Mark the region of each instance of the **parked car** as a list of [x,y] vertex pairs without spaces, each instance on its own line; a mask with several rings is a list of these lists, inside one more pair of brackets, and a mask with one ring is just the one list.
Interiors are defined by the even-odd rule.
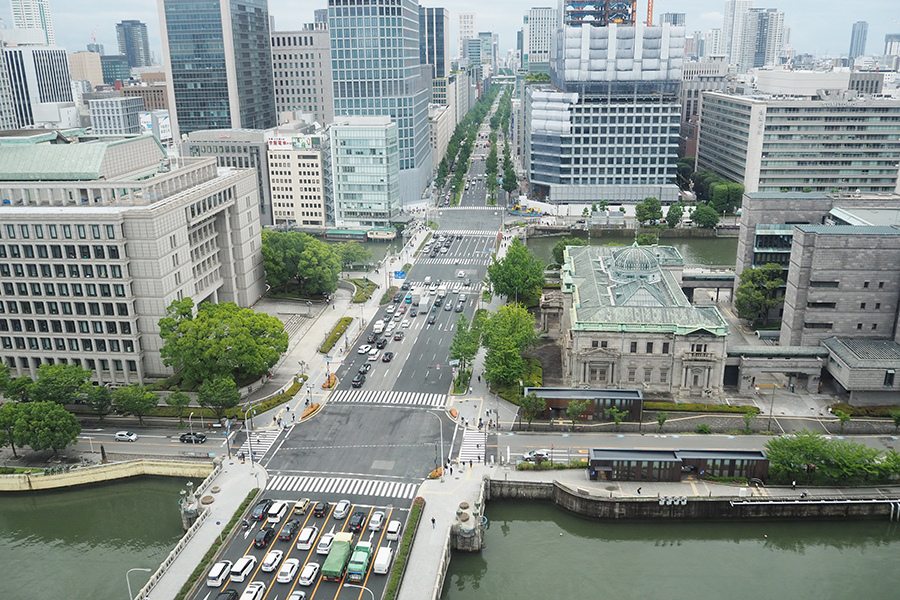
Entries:
[[207,440],[207,436],[204,434],[199,432],[195,433],[188,432],[181,435],[179,439],[183,443],[203,443]]
[[313,511],[313,515],[316,517],[324,517],[327,512],[328,506],[327,502],[322,502],[320,501],[315,504]]
[[315,562],[310,562],[305,565],[299,577],[298,583],[303,586],[308,586],[314,583],[320,571],[320,565]]
[[251,520],[262,520],[266,518],[269,509],[275,501],[271,499],[263,499],[257,503],[251,511],[250,516]]
[[138,438],[137,434],[129,431],[120,431],[115,434],[114,440],[117,441],[135,442]]
[[364,512],[360,511],[354,512],[349,521],[348,530],[357,532],[361,531],[366,520],[366,516]]
[[288,541],[292,539],[295,533],[299,530],[301,526],[301,522],[296,519],[292,519],[287,522],[281,530],[278,535],[278,539],[284,541]]
[[254,540],[254,546],[257,548],[265,548],[268,546],[275,536],[275,530],[271,528],[261,528],[257,534]]

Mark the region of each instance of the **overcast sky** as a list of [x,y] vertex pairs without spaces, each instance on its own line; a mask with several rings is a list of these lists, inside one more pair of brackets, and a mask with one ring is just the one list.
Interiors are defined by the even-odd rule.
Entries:
[[[860,20],[869,22],[867,53],[879,54],[883,51],[885,33],[900,33],[900,4],[895,0],[862,0],[858,3],[845,0],[781,0],[769,2],[758,0],[755,6],[777,8],[785,12],[786,23],[791,29],[791,46],[800,53],[847,55],[852,23]],[[147,23],[153,52],[161,59],[157,0],[49,0],[57,43],[70,51],[84,50],[96,31],[97,42],[104,44],[106,53],[116,53],[115,23],[125,19],[136,19]],[[500,51],[502,55],[515,46],[516,32],[521,26],[523,11],[530,6],[556,6],[556,1],[493,0],[489,2],[470,0],[421,0],[420,4],[431,7],[451,7],[451,53],[456,56],[457,15],[461,12],[475,12],[478,31],[494,31],[500,35]],[[688,33],[722,27],[723,0],[655,0],[656,15],[666,12],[686,12]],[[295,29],[313,20],[313,9],[327,7],[327,0],[269,0],[270,13],[276,17],[276,28],[280,30]],[[0,17],[5,27],[12,27],[10,3],[0,0]],[[638,9],[641,16],[646,14],[646,0],[639,0]],[[851,3],[855,8],[853,12],[847,10]]]

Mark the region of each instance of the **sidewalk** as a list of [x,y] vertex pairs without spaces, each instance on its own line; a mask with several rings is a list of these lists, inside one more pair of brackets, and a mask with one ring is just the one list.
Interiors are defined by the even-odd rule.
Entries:
[[[182,588],[216,539],[222,534],[224,540],[227,533],[224,529],[248,494],[255,488],[264,489],[268,478],[266,471],[254,463],[251,469],[250,463],[242,464],[238,459],[226,459],[221,470],[206,490],[203,495],[211,495],[216,499],[209,507],[209,514],[172,564],[152,589],[148,595],[144,596],[139,593],[136,598],[168,600],[175,597]],[[218,493],[212,493],[213,486],[219,488]]]

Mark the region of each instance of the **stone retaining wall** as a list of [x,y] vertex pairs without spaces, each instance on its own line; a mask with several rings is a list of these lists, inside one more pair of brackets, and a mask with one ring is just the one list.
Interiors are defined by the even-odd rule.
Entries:
[[130,461],[76,468],[70,471],[54,475],[32,474],[0,475],[0,492],[15,492],[45,490],[97,483],[144,475],[171,476],[200,479],[206,479],[215,469],[213,462],[194,462],[171,460],[153,460],[139,459]]

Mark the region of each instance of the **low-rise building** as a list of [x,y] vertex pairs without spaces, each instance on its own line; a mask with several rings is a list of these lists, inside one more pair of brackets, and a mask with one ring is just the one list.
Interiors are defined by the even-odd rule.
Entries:
[[304,134],[294,131],[282,131],[277,128],[269,132],[268,143],[268,166],[273,219],[276,225],[290,225],[305,228],[322,228],[333,222],[333,206],[330,200],[330,151],[327,132],[321,130],[311,134]]
[[115,98],[97,99],[89,101],[91,121],[94,133],[98,135],[130,135],[142,133],[141,120],[141,114],[144,110],[143,99],[137,98],[113,97]]

